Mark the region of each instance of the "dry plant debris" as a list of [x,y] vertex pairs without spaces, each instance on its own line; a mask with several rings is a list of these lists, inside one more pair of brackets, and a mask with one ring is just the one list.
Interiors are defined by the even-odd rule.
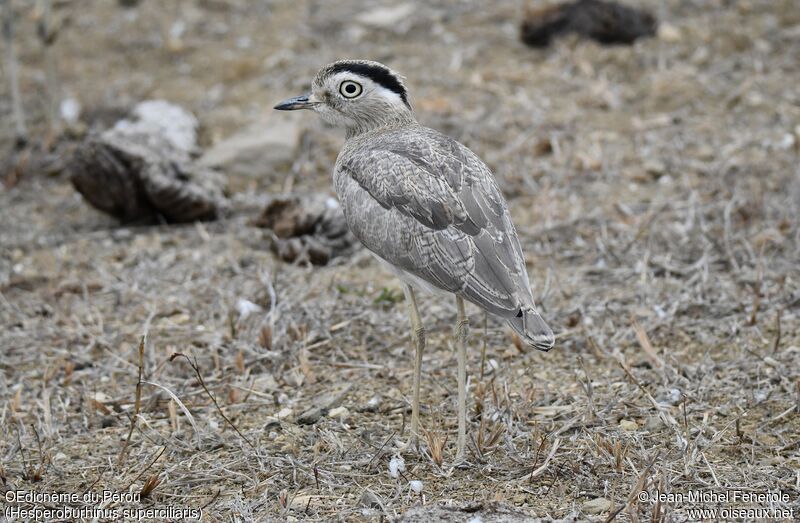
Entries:
[[631,44],[639,38],[655,36],[657,27],[656,19],[649,11],[631,7],[613,1],[601,0],[577,0],[571,2],[528,12],[521,26],[521,38],[524,43],[533,47],[547,47],[555,37],[565,34],[576,34],[582,37],[592,39],[602,44]]
[[73,185],[91,205],[125,222],[153,222],[161,219],[172,223],[216,219],[228,205],[223,192],[225,180],[222,174],[214,170],[196,165],[191,159],[196,147],[197,122],[193,115],[174,105],[156,100],[139,103],[134,109],[132,118],[120,120],[111,128],[98,135],[90,134],[76,149],[68,167]]
[[426,506],[417,506],[405,513],[398,523],[460,523],[471,522],[494,523],[575,523],[579,521],[577,514],[571,514],[563,518],[556,519],[535,517],[506,504],[498,502],[473,502],[460,505],[453,505],[441,503],[433,503]]
[[321,194],[304,196],[281,196],[271,198],[260,215],[253,223],[258,226],[270,229],[274,234],[272,241],[272,249],[282,260],[292,263],[311,263],[315,265],[324,265],[336,257],[347,255],[352,252],[357,241],[349,231],[340,207],[335,198]]
[[[80,9],[79,22],[92,30],[64,30],[59,39],[61,83],[87,106],[157,97],[172,100],[196,114],[209,138],[228,136],[253,121],[253,106],[269,108],[328,61],[349,55],[381,59],[406,75],[420,120],[463,141],[488,161],[509,200],[539,303],[558,334],[557,347],[547,355],[517,350],[502,324],[471,309],[469,408],[468,468],[455,468],[455,361],[450,330],[456,307],[436,297],[420,298],[428,329],[422,422],[443,444],[441,468],[423,441],[421,454],[403,453],[404,469],[392,478],[390,464],[408,430],[412,360],[404,303],[392,299],[400,286],[362,250],[322,267],[286,264],[265,247],[271,233],[250,223],[267,204],[262,195],[327,193],[341,137],[309,120],[295,162],[276,176],[240,182],[231,218],[186,226],[128,227],[84,204],[66,178],[28,174],[0,196],[0,480],[1,490],[150,492],[141,504],[203,507],[205,521],[394,521],[418,505],[503,504],[542,520],[576,517],[577,521],[686,521],[685,506],[638,502],[637,492],[707,490],[736,486],[754,492],[780,489],[790,497],[774,506],[800,513],[800,366],[800,178],[798,174],[800,17],[795,0],[708,1],[644,0],[638,3],[675,27],[673,34],[618,47],[559,38],[542,54],[514,41],[518,4],[444,0],[416,5],[407,33],[365,31],[353,25],[364,2],[273,1],[267,4],[248,0],[145,2],[127,10],[105,0],[55,3]],[[31,136],[47,128],[44,108],[32,95],[45,89],[33,22],[23,16],[17,28],[21,89]],[[298,417],[344,389],[347,393],[312,425],[297,424]],[[117,463],[134,415],[141,366],[140,408],[123,463]],[[183,27],[181,51],[166,49],[165,32]],[[14,144],[13,120],[5,117],[0,129],[3,145]],[[11,115],[7,82],[1,83],[0,109]],[[167,361],[177,351],[197,362],[203,384],[186,360]],[[139,364],[139,341],[146,330],[148,345]]]

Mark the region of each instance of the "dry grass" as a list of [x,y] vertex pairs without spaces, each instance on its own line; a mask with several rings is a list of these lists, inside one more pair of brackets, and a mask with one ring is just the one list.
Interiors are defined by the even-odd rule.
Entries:
[[[168,2],[161,13],[141,7],[136,18],[100,0],[87,2],[78,21],[59,36],[63,87],[85,102],[164,96],[197,112],[209,141],[245,124],[277,100],[302,89],[318,66],[336,57],[361,56],[385,60],[407,75],[421,120],[463,140],[489,162],[509,198],[542,311],[558,333],[558,346],[548,355],[524,350],[499,323],[471,309],[469,467],[450,469],[455,450],[455,361],[450,334],[454,304],[431,298],[421,300],[430,342],[424,361],[423,424],[429,436],[420,454],[406,453],[404,475],[394,480],[387,472],[397,440],[408,437],[412,360],[404,304],[390,298],[398,285],[363,252],[322,270],[280,264],[267,249],[267,233],[249,225],[268,192],[327,190],[338,139],[310,118],[300,157],[290,170],[239,184],[232,219],[192,226],[121,228],[81,203],[64,178],[30,174],[1,194],[0,265],[0,481],[6,489],[77,492],[109,490],[142,492],[142,504],[204,507],[205,521],[392,519],[421,501],[408,482],[422,480],[424,501],[503,500],[542,516],[562,517],[601,496],[614,505],[597,519],[682,521],[685,507],[637,502],[641,488],[783,490],[800,514],[800,327],[800,174],[797,166],[800,117],[800,16],[791,1],[705,2],[644,2],[678,31],[667,37],[609,49],[566,38],[547,51],[528,50],[516,40],[517,7],[443,1],[418,9],[407,35],[353,28],[358,3],[270,2],[250,12],[243,2]],[[35,36],[22,26],[21,79],[26,103],[44,128],[43,108],[33,103],[44,91]],[[180,46],[160,39],[180,11],[189,24]],[[265,311],[242,319],[235,307],[241,297],[260,305]],[[2,135],[13,139],[9,117]]]

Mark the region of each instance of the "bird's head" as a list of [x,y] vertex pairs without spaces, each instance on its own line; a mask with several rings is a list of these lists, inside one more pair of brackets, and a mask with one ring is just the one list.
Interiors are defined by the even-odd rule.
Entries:
[[311,93],[285,100],[273,107],[278,110],[310,109],[318,113],[323,120],[334,126],[346,128],[349,136],[368,130],[388,125],[407,123],[413,121],[413,115],[406,88],[400,75],[378,62],[362,60],[344,60],[335,62],[322,68],[313,79]]

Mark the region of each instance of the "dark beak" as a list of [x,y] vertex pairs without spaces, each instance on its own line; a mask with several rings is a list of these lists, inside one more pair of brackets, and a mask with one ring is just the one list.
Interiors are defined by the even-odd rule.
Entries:
[[302,95],[285,100],[274,106],[274,109],[279,110],[288,111],[290,110],[307,109],[311,108],[315,104],[309,100],[310,95]]

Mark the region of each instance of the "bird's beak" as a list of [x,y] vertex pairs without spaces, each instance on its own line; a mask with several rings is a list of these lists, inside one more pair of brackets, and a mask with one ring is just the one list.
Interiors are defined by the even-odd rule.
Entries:
[[311,100],[311,94],[307,94],[300,96],[294,97],[283,101],[274,106],[274,109],[285,111],[303,109],[311,109],[316,103]]

